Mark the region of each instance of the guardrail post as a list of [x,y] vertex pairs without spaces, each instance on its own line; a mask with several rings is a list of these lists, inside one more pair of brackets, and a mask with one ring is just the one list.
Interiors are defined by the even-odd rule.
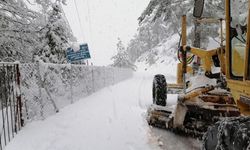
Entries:
[[40,69],[40,64],[37,60],[36,65],[37,72],[38,80],[37,78],[38,82],[37,80],[38,90],[38,101],[40,105],[40,114],[43,119],[44,119],[43,107],[42,98],[42,86],[43,86],[41,74]]
[[70,64],[70,90],[71,96],[70,94],[71,104],[75,103],[74,102],[73,97],[73,71],[72,67],[73,67],[71,63]]
[[[24,125],[24,121],[22,111],[22,109],[23,105],[22,107],[21,94],[21,90],[20,85],[21,87],[20,78],[20,74],[19,65],[16,65],[17,77],[17,86],[18,90],[17,101],[18,106],[17,104],[18,108],[16,109],[20,112],[18,112],[20,115],[20,122],[21,120],[20,124],[22,128]],[[19,128],[20,130],[20,127]]]

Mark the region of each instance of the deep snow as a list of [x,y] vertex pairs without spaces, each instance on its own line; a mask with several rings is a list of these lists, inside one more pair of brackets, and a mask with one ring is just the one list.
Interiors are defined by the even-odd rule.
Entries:
[[[152,75],[146,76],[145,73],[142,72],[135,74],[133,78],[125,81],[113,86],[110,86],[88,97],[86,97],[75,103],[63,109],[57,114],[42,121],[35,121],[27,124],[22,130],[11,142],[6,148],[6,150],[107,150],[158,150],[163,149],[172,150],[176,149],[181,150],[192,150],[199,149],[200,145],[198,140],[189,138],[181,137],[167,131],[149,127],[146,122],[145,115],[147,107],[152,103],[151,95]],[[171,97],[176,98],[176,96]]]

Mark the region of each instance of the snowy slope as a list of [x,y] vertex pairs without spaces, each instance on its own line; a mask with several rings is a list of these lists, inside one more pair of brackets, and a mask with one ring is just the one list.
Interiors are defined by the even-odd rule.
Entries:
[[199,149],[199,143],[197,140],[189,139],[177,136],[169,132],[149,127],[146,122],[145,115],[147,107],[152,103],[151,92],[152,76],[145,74],[137,73],[133,78],[113,86],[108,87],[94,94],[79,101],[74,104],[63,109],[57,114],[48,118],[43,121],[32,122],[25,127],[7,147],[6,150],[88,150],[149,150],[153,150],[168,149],[172,150],[176,149],[180,150]]
[[[157,74],[162,74],[166,76],[167,83],[168,82],[175,83],[176,81],[177,69],[177,63],[178,65],[179,61],[177,58],[177,53],[180,37],[177,33],[168,37],[164,42],[159,44],[150,51],[146,52],[140,57],[139,57],[135,63],[137,67],[137,72],[148,74],[152,76],[156,75]],[[221,39],[215,38],[216,39],[210,38],[208,38],[207,49],[208,50],[217,48],[220,46],[218,42]],[[205,78],[204,73],[200,73],[202,75],[197,78],[202,78],[207,81],[204,83],[209,83],[212,81]],[[214,72],[219,72],[220,68],[213,67],[212,70],[214,70]],[[187,45],[191,45],[191,41],[187,41]],[[187,31],[189,33],[191,32],[191,28],[188,28]],[[214,84],[215,80],[212,80],[213,85]],[[149,62],[152,61],[152,63]]]
[[[177,70],[176,66],[177,66],[178,61],[176,55],[177,57],[177,50],[179,38],[179,34],[175,34],[171,36],[162,43],[157,45],[151,52],[147,52],[144,54],[138,59],[137,60],[135,64],[137,67],[137,71],[142,73],[149,74],[152,76],[156,74],[163,74],[166,76],[168,76],[167,80],[173,80],[175,81]],[[149,58],[152,53],[154,54],[154,58],[153,58],[155,62],[152,64],[149,63]]]

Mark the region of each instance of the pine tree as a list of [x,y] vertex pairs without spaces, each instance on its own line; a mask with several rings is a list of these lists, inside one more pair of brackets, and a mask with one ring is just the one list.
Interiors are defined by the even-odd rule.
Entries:
[[112,66],[117,67],[124,68],[128,68],[135,69],[135,67],[131,62],[129,58],[128,53],[125,48],[125,47],[122,42],[120,38],[118,38],[117,49],[117,54],[111,58],[114,62],[113,62]]
[[29,9],[25,2],[27,0],[0,0],[0,59],[6,61],[13,61],[18,60],[22,62],[30,62],[36,59],[41,59],[47,62],[58,63],[62,63],[65,59],[65,50],[75,39],[64,15],[61,7],[61,3],[65,3],[65,0],[56,0],[54,3],[50,0],[35,0],[36,4],[42,6],[42,11],[36,11]]
[[0,0],[0,59],[6,61],[12,61],[16,60],[25,61],[32,61],[32,55],[34,52],[34,45],[38,45],[40,42],[35,40],[38,39],[38,33],[41,28],[40,24],[38,23],[41,17],[41,14],[28,9],[24,2],[21,0],[17,1],[13,0],[3,1],[5,0]]
[[46,24],[45,29],[41,37],[41,39],[43,42],[45,46],[44,47],[40,49],[38,54],[39,58],[45,62],[60,63],[64,63],[66,58],[65,53],[66,50],[69,46],[71,41],[75,41],[74,40],[72,32],[63,15],[63,11],[61,7],[58,3],[54,3],[56,4],[52,4],[52,9],[48,11],[47,21]]
[[[134,63],[141,55],[147,54],[146,59],[149,64],[154,63],[155,53],[154,49],[158,46],[167,41],[169,37],[173,35],[178,33],[180,36],[181,26],[181,18],[184,14],[188,17],[187,22],[188,28],[191,28],[191,32],[189,32],[188,39],[188,43],[192,43],[191,47],[192,46],[199,46],[202,48],[206,49],[209,41],[209,37],[215,38],[219,36],[218,32],[219,24],[211,25],[204,25],[202,23],[199,27],[195,28],[193,15],[193,11],[194,1],[184,0],[151,0],[147,7],[138,19],[139,22],[138,33],[130,42],[128,45],[128,52],[130,59],[131,57]],[[218,0],[212,1],[205,1],[205,6],[203,16],[206,17],[212,17],[219,18],[223,17],[224,7],[224,1]],[[173,57],[176,57],[175,51],[173,51]],[[200,41],[194,40],[200,37]],[[195,33],[199,32],[195,37]],[[178,41],[175,42],[178,43]],[[176,46],[177,49],[177,43]]]

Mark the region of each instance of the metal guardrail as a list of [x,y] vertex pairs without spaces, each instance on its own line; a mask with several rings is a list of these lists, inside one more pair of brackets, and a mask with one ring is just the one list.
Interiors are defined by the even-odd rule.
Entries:
[[0,66],[0,150],[3,150],[6,145],[11,141],[21,128],[24,124],[24,121],[22,117],[22,103],[21,99],[20,82],[20,77],[19,64],[17,63],[2,63],[1,61]]

